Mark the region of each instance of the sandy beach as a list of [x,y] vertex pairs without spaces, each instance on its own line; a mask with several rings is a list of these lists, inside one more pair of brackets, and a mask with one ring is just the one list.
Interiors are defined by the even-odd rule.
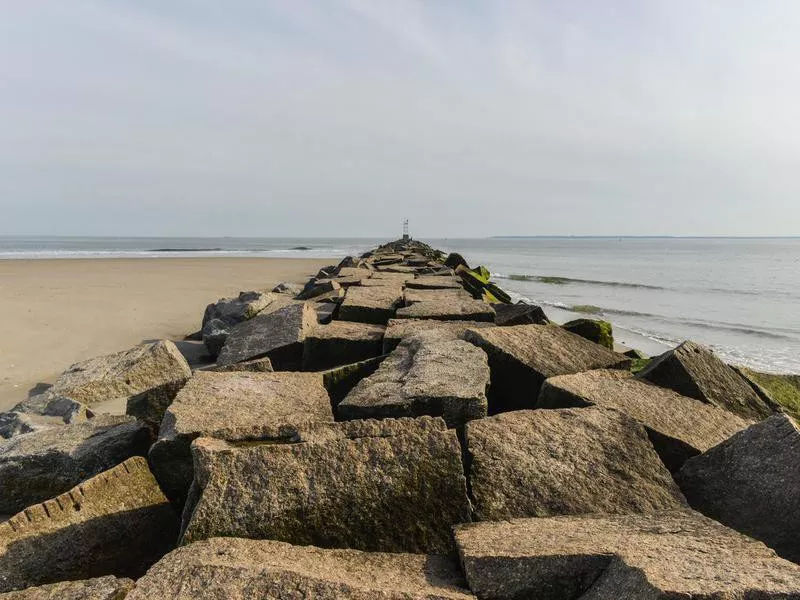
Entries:
[[205,306],[221,297],[235,295],[241,290],[270,289],[280,281],[302,282],[327,261],[321,259],[223,258],[159,258],[155,259],[98,259],[0,260],[0,355],[4,358],[0,376],[0,410],[5,410],[27,397],[29,390],[39,383],[51,383],[58,374],[75,362],[97,355],[122,350],[148,339],[180,339],[199,328]]

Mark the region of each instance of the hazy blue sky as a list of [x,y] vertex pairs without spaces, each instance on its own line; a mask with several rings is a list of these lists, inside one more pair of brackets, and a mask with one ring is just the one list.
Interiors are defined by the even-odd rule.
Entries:
[[4,2],[0,26],[0,234],[147,235],[392,235],[406,216],[419,236],[523,234],[800,234],[800,4],[795,0],[446,1],[154,0],[22,0]]

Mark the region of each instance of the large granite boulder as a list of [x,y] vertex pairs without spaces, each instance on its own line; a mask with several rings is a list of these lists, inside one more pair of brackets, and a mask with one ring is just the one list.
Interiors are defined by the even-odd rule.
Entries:
[[409,306],[419,302],[456,302],[465,300],[472,301],[472,296],[463,289],[417,289],[409,288],[404,291],[404,300],[405,306]]
[[680,491],[652,446],[643,427],[629,417],[616,411],[599,408],[516,411],[468,422],[465,436],[470,485],[476,520],[502,520],[520,517],[540,517],[571,514],[651,512],[687,506]]
[[255,316],[275,300],[277,296],[273,293],[254,291],[240,292],[237,298],[223,298],[207,306],[203,317],[201,330],[205,328],[206,324],[213,319],[218,319],[230,326],[240,323]]
[[746,419],[757,420],[767,418],[776,411],[759,397],[749,384],[730,367],[721,361],[711,350],[693,342],[687,341],[655,358],[637,376],[656,384],[676,391],[681,394],[728,410]]
[[209,355],[212,359],[216,359],[224,346],[231,329],[233,325],[226,323],[220,319],[212,319],[205,323],[201,332],[201,339]]
[[261,439],[283,440],[294,436],[297,425],[312,422],[333,420],[330,401],[319,374],[288,372],[199,372],[179,394],[169,408],[161,425],[157,441],[150,450],[149,456],[154,472],[167,496],[178,506],[182,505],[193,478],[192,458],[190,449],[191,441],[200,436],[212,436],[232,440]]
[[152,439],[149,427],[131,417],[100,415],[88,421],[35,432],[0,441],[0,514],[13,514],[28,506],[58,495],[68,490],[83,480],[108,469],[133,456],[146,455]]
[[335,366],[357,362],[378,356],[382,353],[383,338],[385,327],[378,325],[345,321],[333,321],[326,325],[320,325],[311,329],[305,338],[302,366],[304,370],[311,371],[331,368]]
[[321,372],[323,380],[323,384],[328,392],[333,407],[335,408],[362,379],[371,375],[375,372],[387,355],[380,356],[345,365],[341,365]]
[[43,585],[0,594],[0,600],[122,600],[134,586],[134,582],[129,579],[110,576],[104,576],[91,579],[74,581],[67,581]]
[[548,377],[604,368],[627,369],[630,364],[630,359],[568,332],[556,325],[519,325],[466,331],[465,339],[485,350],[489,356],[492,384],[489,393],[489,414],[519,409],[534,408],[542,385]]
[[551,323],[540,306],[523,303],[511,304],[504,304],[500,303],[494,305],[495,313],[495,323],[499,326],[507,326],[533,324],[546,324]]
[[409,319],[462,320],[484,322],[494,322],[495,312],[491,305],[479,300],[470,299],[457,299],[442,298],[417,302],[406,307],[398,309],[396,315],[398,319]]
[[647,514],[566,516],[468,524],[456,526],[455,535],[463,568],[470,588],[478,598],[513,600],[538,598],[556,600],[650,600],[679,598],[688,600],[729,599],[787,599],[800,597],[800,566],[779,558],[768,547],[688,509]]
[[422,276],[407,280],[406,285],[407,288],[416,289],[464,289],[461,282],[458,278],[451,276],[440,276],[432,275],[430,276]]
[[452,252],[446,258],[443,264],[447,267],[454,269],[462,265],[467,268],[470,268],[467,262],[462,255],[458,253]]
[[449,427],[458,427],[472,419],[479,419],[487,414],[486,391],[489,385],[489,369],[486,354],[478,348],[458,338],[455,333],[448,331],[427,330],[408,337],[383,361],[375,373],[361,380],[337,407],[337,416],[343,420],[375,418],[412,417],[423,415],[441,416]]
[[56,380],[49,393],[67,397],[90,406],[102,402],[124,398],[127,402],[127,414],[153,422],[159,422],[164,410],[192,374],[190,366],[173,342],[163,340],[152,343],[143,344],[122,352],[93,358],[73,365]]
[[459,443],[455,432],[447,429],[443,420],[423,417],[418,419],[374,420],[315,425],[302,430],[292,443],[235,445],[209,438],[196,439],[192,447],[195,463],[195,478],[191,495],[197,504],[186,503],[183,543],[217,536],[280,540],[296,544],[387,552],[447,553],[452,550],[451,526],[471,519]]
[[614,349],[613,329],[610,321],[580,318],[568,322],[562,325],[564,329],[593,342],[602,345],[610,350]]
[[494,327],[495,323],[471,321],[444,321],[429,319],[390,319],[385,330],[383,341],[383,354],[389,353],[398,345],[403,338],[416,333],[435,329],[447,331],[454,334],[458,338],[463,338],[468,329],[477,329],[487,327]]
[[316,600],[467,600],[474,597],[465,588],[458,566],[445,557],[394,553],[371,553],[341,549],[323,549],[311,546],[294,546],[283,542],[234,538],[211,538],[175,550],[160,561],[141,579],[126,600],[161,600],[169,598],[199,598],[224,600],[230,598],[267,599],[312,598]]
[[274,372],[271,361],[267,356],[262,358],[254,359],[237,363],[233,363],[228,365],[221,365],[213,364],[197,370],[199,371],[222,372]]
[[72,489],[43,503],[30,506],[0,525],[0,592],[67,580],[85,579],[106,575],[137,577],[174,546],[177,526],[176,516],[151,474],[143,457],[133,457],[111,469],[86,480]]
[[398,284],[390,283],[386,285],[374,287],[356,286],[348,288],[344,300],[340,306],[338,318],[345,321],[352,321],[382,325],[386,324],[388,320],[394,316],[396,310],[402,303],[402,287]]
[[340,290],[342,287],[340,283],[332,279],[325,279],[321,280],[311,280],[295,298],[299,300],[308,300],[314,298]]
[[747,427],[750,423],[727,411],[717,408],[638,379],[623,371],[615,370],[599,370],[550,378],[543,385],[537,408],[556,408],[581,407],[594,405],[619,410],[641,423],[647,430],[656,450],[671,472],[676,472],[687,459],[711,448],[737,432]]
[[31,397],[24,401],[17,404],[8,412],[0,413],[0,438],[10,438],[16,435],[22,434],[67,424],[83,422],[92,417],[93,413],[83,404],[66,397],[54,395],[48,392],[44,392]]
[[289,304],[274,312],[258,315],[237,325],[231,329],[217,360],[217,364],[223,366],[267,356],[277,370],[297,370],[301,365],[304,338],[309,329],[317,323],[316,313],[308,303]]
[[800,562],[800,516],[796,508],[800,505],[800,468],[797,463],[800,452],[800,433],[796,422],[788,415],[775,415],[736,434],[724,442],[687,461],[677,475],[677,480],[692,507],[719,522],[762,541],[782,556],[795,562]]

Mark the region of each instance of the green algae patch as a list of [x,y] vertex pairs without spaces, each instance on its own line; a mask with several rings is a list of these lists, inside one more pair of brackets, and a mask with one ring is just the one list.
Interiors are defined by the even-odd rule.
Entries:
[[800,420],[800,375],[783,375],[763,373],[745,368],[740,369],[754,381],[765,389],[776,402],[782,407],[795,419]]
[[554,276],[540,276],[536,278],[537,282],[556,285],[565,285],[569,283],[569,280],[566,278]]
[[643,370],[651,361],[651,358],[632,358],[631,367],[630,369],[631,373],[636,374]]
[[612,350],[614,349],[613,330],[611,323],[603,320],[596,320],[581,318],[564,324],[563,328],[584,338]]
[[533,280],[532,276],[520,274],[512,274],[508,276],[509,281],[510,280],[517,281],[522,281],[529,282]]
[[600,307],[592,305],[575,305],[567,309],[573,312],[589,314],[601,314],[604,310]]

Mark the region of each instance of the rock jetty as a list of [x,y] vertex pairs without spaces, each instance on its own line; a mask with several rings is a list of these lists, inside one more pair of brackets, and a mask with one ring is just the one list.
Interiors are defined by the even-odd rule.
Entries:
[[[559,327],[538,306],[518,302],[491,280],[490,270],[406,237],[322,268],[303,285],[283,283],[269,290],[250,290],[209,304],[190,342],[159,341],[73,365],[52,386],[0,416],[0,513],[13,516],[0,518],[0,599],[148,600],[241,598],[390,600],[509,599],[599,600],[677,598],[800,599],[800,552],[798,523],[800,438],[797,422],[745,371],[725,364],[708,349],[688,341],[652,360],[631,349],[616,349],[610,324],[583,318]],[[120,400],[128,415],[94,414],[108,400]]]

